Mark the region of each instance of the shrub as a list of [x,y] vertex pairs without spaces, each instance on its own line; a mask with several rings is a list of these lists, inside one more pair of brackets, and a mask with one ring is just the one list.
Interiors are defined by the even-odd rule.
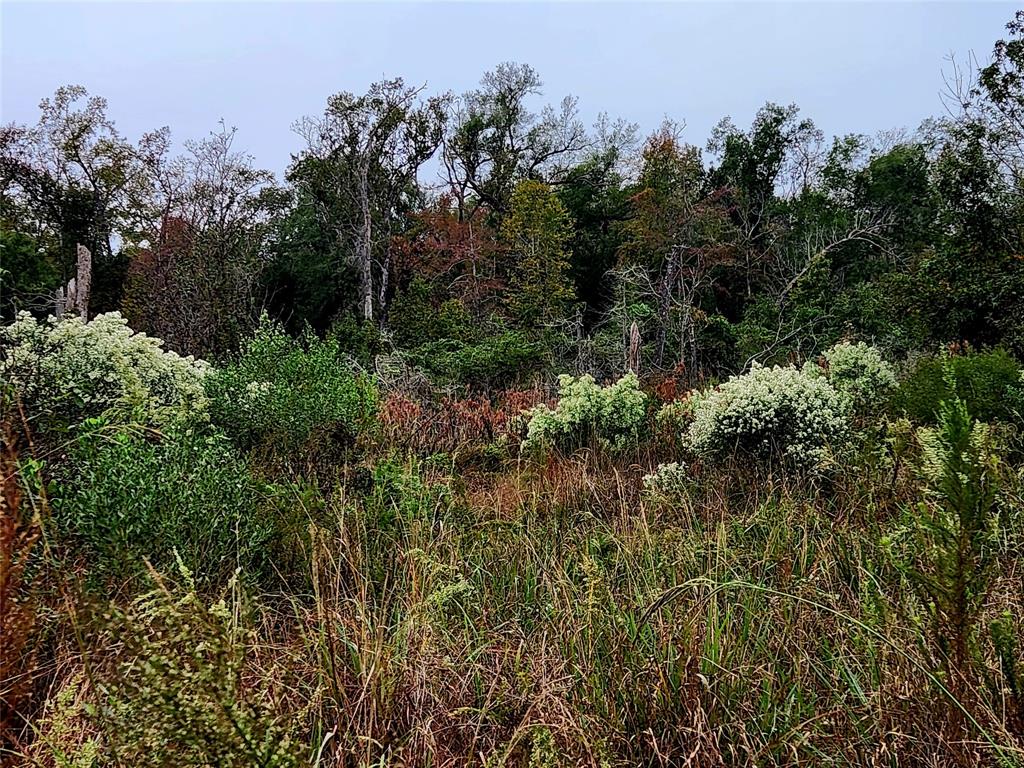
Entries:
[[377,392],[369,378],[358,373],[345,358],[336,339],[320,340],[310,331],[297,340],[287,334],[281,326],[264,317],[254,336],[246,342],[237,361],[207,377],[206,383],[211,419],[241,447],[272,446],[274,450],[293,451],[321,440],[346,445],[354,441],[372,421],[376,410]]
[[898,382],[892,366],[884,360],[878,349],[863,342],[854,344],[844,341],[832,347],[822,354],[823,366],[811,361],[803,369],[811,375],[824,374],[832,386],[844,401],[851,412],[861,414],[874,412],[884,406]]
[[174,588],[160,581],[152,591],[133,601],[126,609],[113,608],[103,639],[110,652],[96,673],[102,702],[87,710],[90,720],[102,731],[104,757],[118,764],[157,768],[165,766],[201,766],[291,768],[303,765],[301,745],[292,740],[277,711],[282,702],[274,680],[250,661],[254,654],[254,633],[244,624],[251,616],[234,580],[221,600],[209,601],[200,596],[186,569],[182,569],[183,585]]
[[149,422],[162,422],[173,416],[204,413],[206,404],[203,387],[209,368],[207,363],[163,349],[161,340],[131,331],[123,317],[117,312],[99,315],[87,323],[77,317],[51,318],[41,322],[22,311],[12,325],[0,331],[5,353],[0,372],[24,405],[29,416],[44,428],[73,425],[111,409],[127,411],[134,418]]
[[793,367],[768,367],[755,366],[749,373],[732,377],[699,401],[688,434],[689,445],[697,454],[724,455],[736,452],[760,459],[782,458],[796,465],[810,467],[822,461],[827,454],[828,447],[842,439],[847,427],[843,399],[824,378],[809,375]]
[[544,367],[548,358],[548,352],[543,343],[529,339],[524,333],[517,331],[507,331],[485,339],[477,344],[448,339],[422,345],[410,354],[413,363],[423,368],[435,378],[444,382],[481,387],[486,389],[510,386]]
[[75,441],[67,465],[58,473],[59,490],[54,503],[56,524],[66,540],[89,560],[92,572],[102,579],[128,580],[142,572],[146,560],[159,569],[175,563],[175,552],[186,566],[204,578],[214,581],[231,574],[238,566],[248,573],[258,573],[267,563],[268,545],[276,539],[276,524],[261,512],[270,490],[253,478],[227,438],[220,434],[173,427],[158,435],[134,427],[112,426],[97,421]]
[[542,449],[550,446],[567,452],[583,446],[594,440],[611,449],[621,449],[636,441],[646,417],[647,397],[640,389],[636,374],[628,373],[612,385],[601,388],[589,374],[576,379],[567,375],[559,376],[559,399],[554,410],[542,404],[530,411],[524,450]]
[[472,341],[479,331],[462,302],[457,299],[449,299],[438,303],[433,300],[434,289],[429,282],[417,276],[410,283],[407,289],[396,295],[388,314],[389,327],[396,346],[404,348],[410,348],[442,339],[451,339],[463,341]]
[[927,424],[937,424],[941,411],[941,403],[955,397],[963,400],[972,416],[983,422],[1003,421],[1012,422],[1020,419],[1018,398],[1014,397],[1019,388],[1021,369],[1016,360],[1005,350],[996,349],[980,353],[974,352],[961,355],[945,355],[925,357],[918,360],[900,386],[895,397],[896,405],[914,421]]
[[418,519],[430,519],[450,509],[454,501],[452,490],[447,480],[440,480],[428,471],[429,463],[411,457],[405,461],[393,458],[378,463],[372,468],[370,489],[364,500],[364,510],[376,530],[386,531]]

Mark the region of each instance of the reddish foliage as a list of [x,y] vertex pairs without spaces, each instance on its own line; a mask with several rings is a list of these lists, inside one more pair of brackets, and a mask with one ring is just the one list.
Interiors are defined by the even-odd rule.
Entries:
[[663,374],[658,374],[652,377],[648,385],[651,394],[659,403],[666,403],[679,399],[687,393],[689,389],[683,383],[686,377],[685,364],[680,361],[674,369]]
[[476,446],[481,447],[504,436],[514,437],[519,425],[516,417],[545,399],[542,390],[510,390],[499,394],[493,399],[481,397],[459,398],[445,396],[436,401],[415,399],[405,394],[397,393],[389,394],[382,404],[379,417],[386,443],[422,454],[457,451]]
[[141,248],[133,254],[128,267],[123,308],[130,325],[133,329],[161,337],[167,336],[167,328],[173,325],[172,320],[182,310],[177,304],[177,271],[180,258],[191,248],[192,236],[188,223],[180,217],[167,216],[162,220],[158,241],[152,248]]
[[410,231],[394,239],[392,267],[394,285],[404,287],[415,277],[438,282],[451,297],[460,299],[474,316],[482,317],[495,307],[499,296],[505,287],[505,281],[499,271],[501,248],[494,230],[478,220],[462,220],[452,211],[448,201],[442,198],[435,206],[413,215],[414,224]]

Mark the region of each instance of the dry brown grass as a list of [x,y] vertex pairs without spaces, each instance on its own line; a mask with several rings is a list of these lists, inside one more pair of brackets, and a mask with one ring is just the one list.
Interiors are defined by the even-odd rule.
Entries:
[[[644,493],[640,479],[662,458],[656,445],[616,458],[594,450],[534,462],[509,454],[499,467],[415,458],[438,438],[435,434],[403,460],[378,458],[366,488],[337,489],[310,527],[308,592],[251,594],[239,697],[272,705],[275,725],[288,733],[299,763],[320,766],[936,766],[990,766],[1019,764],[1024,742],[1010,679],[985,627],[1004,614],[1012,616],[1020,667],[1024,596],[1019,545],[1024,539],[1024,518],[1017,486],[1007,488],[1000,571],[987,596],[968,676],[952,681],[927,633],[928,613],[887,555],[883,539],[901,525],[901,512],[920,492],[910,466],[860,457],[857,464],[813,480],[738,462],[695,463],[687,492],[668,499]],[[81,617],[84,656],[98,670],[111,649],[103,647],[103,619]],[[493,428],[442,429],[443,444],[454,451],[472,451],[494,438]],[[83,659],[62,666],[55,689],[73,690],[73,700],[97,702],[96,689],[82,683]],[[79,722],[80,709],[53,694],[43,724]],[[31,753],[40,764],[53,765],[53,749],[38,743]],[[178,765],[172,748],[146,765]]]

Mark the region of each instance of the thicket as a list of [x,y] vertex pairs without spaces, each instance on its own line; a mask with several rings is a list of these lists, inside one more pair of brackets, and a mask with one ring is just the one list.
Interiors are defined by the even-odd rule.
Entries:
[[939,403],[957,398],[965,403],[972,414],[983,421],[1012,421],[1022,417],[1021,382],[1021,366],[1013,356],[1001,348],[987,351],[950,355],[926,355],[910,364],[910,371],[901,383],[895,396],[897,406],[918,423],[937,423],[940,415]]
[[206,378],[204,383],[212,423],[243,449],[259,448],[286,456],[294,453],[350,447],[372,423],[377,408],[377,391],[370,377],[359,371],[336,338],[320,339],[310,331],[295,339],[279,325],[264,317],[263,322],[243,345],[238,357]]

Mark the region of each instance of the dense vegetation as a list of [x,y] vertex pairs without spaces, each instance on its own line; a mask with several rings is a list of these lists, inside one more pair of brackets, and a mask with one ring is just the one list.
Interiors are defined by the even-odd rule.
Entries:
[[[912,133],[826,138],[795,106],[765,105],[747,129],[723,119],[702,149],[670,121],[642,141],[624,120],[582,126],[572,98],[538,109],[541,81],[529,66],[501,64],[464,96],[429,95],[396,79],[331,97],[323,113],[295,123],[306,143],[280,182],[233,148],[234,131],[223,128],[174,157],[166,128],[130,142],[114,128],[103,100],[70,86],[42,102],[39,123],[0,132],[0,347],[3,499],[0,532],[0,759],[6,766],[315,766],[1024,765],[1024,258],[1024,11],[984,65],[948,94],[949,115]],[[76,313],[65,286],[80,271],[81,245],[92,255],[84,310]]]

